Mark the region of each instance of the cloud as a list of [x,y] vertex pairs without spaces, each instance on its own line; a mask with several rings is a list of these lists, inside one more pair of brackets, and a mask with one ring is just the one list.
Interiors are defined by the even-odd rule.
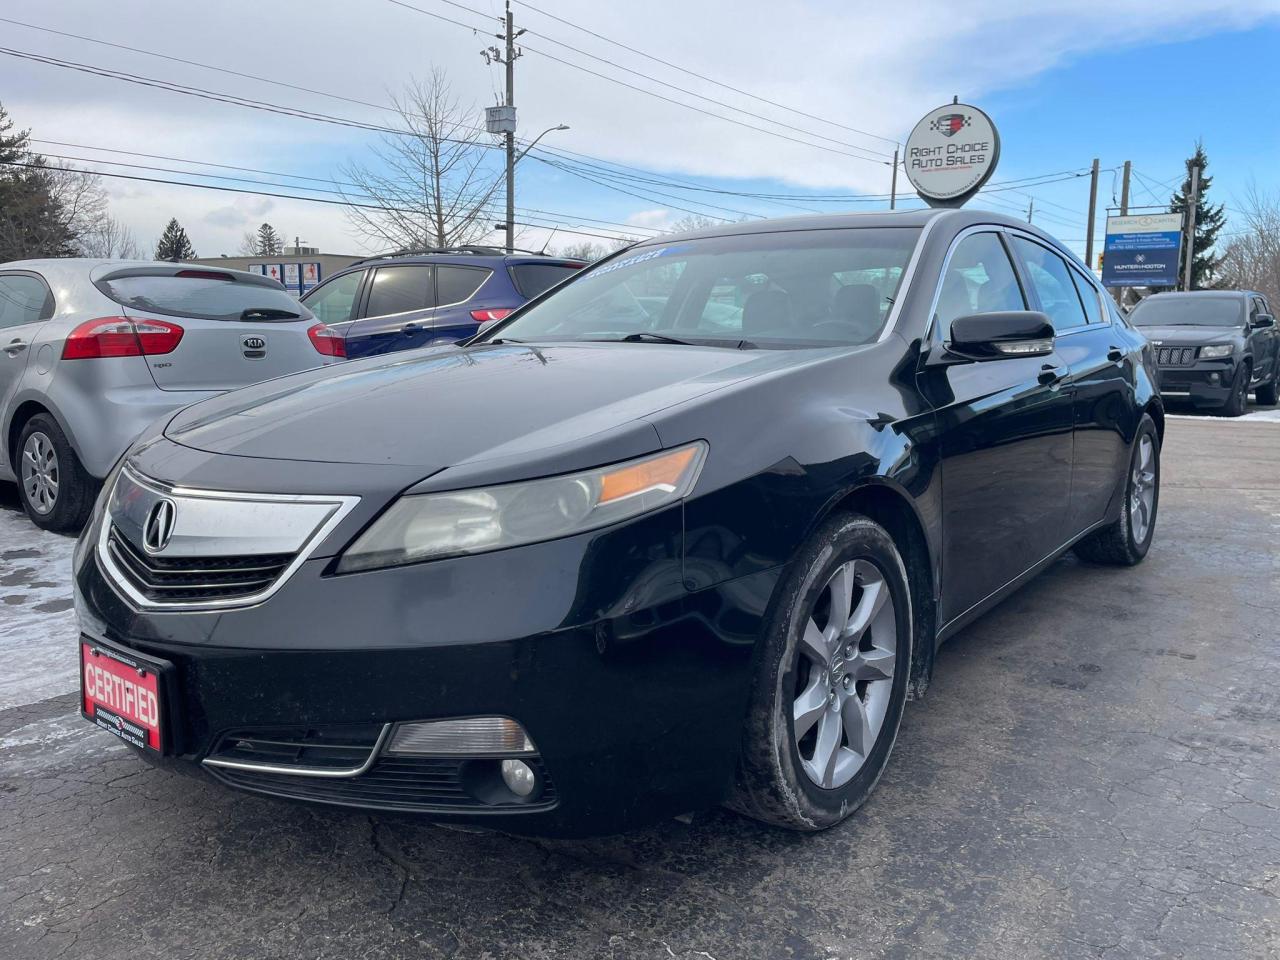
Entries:
[[[923,112],[957,94],[974,101],[1015,88],[1074,58],[1246,27],[1280,15],[1278,0],[1167,0],[1157,8],[1131,0],[972,0],[960,11],[952,0],[926,0],[889,4],[827,0],[797,3],[732,0],[603,5],[585,0],[561,0],[555,14],[767,99],[795,106],[823,121],[789,113],[618,49],[524,7],[517,8],[526,51],[516,66],[521,129],[532,133],[563,122],[572,129],[548,135],[545,144],[674,175],[731,178],[803,187],[880,192],[888,189],[891,145],[860,130],[900,140]],[[421,7],[478,24],[475,33],[389,4],[315,0],[265,22],[241,17],[202,17],[196,30],[189,10],[134,0],[116,0],[109,18],[90,0],[66,0],[21,14],[31,22],[381,104],[411,76],[438,66],[450,75],[460,100],[479,109],[497,99],[502,67],[487,66],[478,54],[496,26],[488,0],[468,0],[477,16],[423,0]],[[371,135],[341,126],[294,119],[0,56],[0,88],[15,119],[37,137],[323,177],[333,176],[343,161],[366,158]],[[257,207],[214,193],[114,180],[109,187],[117,208],[141,239],[156,235],[171,214],[188,224],[199,250],[233,251],[245,226],[270,214],[279,229],[331,250],[360,252],[339,208],[283,200]],[[6,25],[9,45],[246,97],[265,108],[278,103],[381,124],[393,118],[384,110]],[[559,184],[559,208],[661,229],[683,212],[615,195],[601,214],[602,189],[563,173],[522,167],[522,184]],[[816,134],[828,140],[823,150],[745,128],[769,123],[622,72],[622,66],[801,129],[776,131],[806,141]],[[738,120],[734,124],[681,108],[554,61],[548,55]],[[735,218],[743,201],[705,195]],[[569,43],[606,61],[593,61],[554,42]],[[86,151],[41,145],[42,150],[89,157]],[[143,164],[182,167],[168,161],[115,157]],[[177,173],[115,170],[173,179]],[[223,171],[228,175],[273,180],[279,177]],[[520,202],[539,207],[534,194],[522,192]]]

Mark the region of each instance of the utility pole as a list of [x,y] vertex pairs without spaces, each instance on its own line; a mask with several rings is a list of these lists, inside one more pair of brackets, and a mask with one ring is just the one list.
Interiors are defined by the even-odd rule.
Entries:
[[[1123,165],[1122,182],[1120,202],[1120,216],[1127,216],[1129,207],[1132,164],[1130,160],[1126,160]],[[1115,289],[1114,294],[1117,304],[1123,308],[1127,293],[1127,287],[1122,286]]]
[[1028,225],[1033,222],[1034,206],[1034,197],[1032,197],[1029,202],[1027,218]]
[[895,146],[892,169],[890,203],[889,208],[892,210],[896,209],[896,190],[899,156],[899,149]]
[[487,110],[487,127],[491,133],[502,133],[505,140],[506,174],[506,252],[511,253],[514,247],[515,177],[515,166],[518,159],[515,152],[516,114],[514,100],[514,63],[522,54],[514,42],[525,30],[515,30],[510,0],[506,0],[503,32],[495,36],[504,43],[504,48],[490,47],[481,52],[488,63],[496,62],[505,65],[506,94],[504,106]]
[[1093,255],[1097,196],[1099,172],[1099,161],[1096,157],[1092,162],[1091,171],[1091,179],[1086,238],[1086,249],[1085,262],[1089,269],[1093,270]]
[[1199,194],[1200,168],[1199,163],[1193,163],[1190,168],[1191,182],[1191,190],[1186,217],[1185,263],[1184,268],[1183,290],[1189,292],[1192,288],[1192,272],[1195,249],[1195,233]]

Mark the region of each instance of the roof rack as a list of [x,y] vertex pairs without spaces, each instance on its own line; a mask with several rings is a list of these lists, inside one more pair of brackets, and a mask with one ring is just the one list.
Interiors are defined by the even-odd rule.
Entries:
[[[508,252],[502,247],[482,245],[461,245],[452,247],[405,248],[392,252],[371,256],[356,262],[363,263],[378,260],[412,256],[445,255],[505,256]],[[549,255],[544,251],[536,251],[516,249],[511,253],[527,255],[545,256]]]

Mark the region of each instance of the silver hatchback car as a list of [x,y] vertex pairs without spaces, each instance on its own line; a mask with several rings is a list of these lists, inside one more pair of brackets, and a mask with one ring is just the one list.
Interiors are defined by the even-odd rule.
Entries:
[[37,525],[50,530],[77,530],[88,516],[98,484],[131,442],[152,422],[184,406],[234,388],[344,359],[345,343],[341,335],[321,324],[276,281],[246,272],[179,263],[89,260],[71,258],[0,263],[0,479],[17,480],[24,509]]

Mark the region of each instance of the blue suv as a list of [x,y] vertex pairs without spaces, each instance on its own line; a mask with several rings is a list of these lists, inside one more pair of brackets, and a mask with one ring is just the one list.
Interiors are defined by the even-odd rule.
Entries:
[[505,254],[500,248],[475,246],[387,255],[360,261],[322,282],[301,299],[320,321],[345,336],[347,357],[355,358],[457,341],[475,335],[481,324],[504,318],[521,305],[585,267],[584,261],[529,254]]

